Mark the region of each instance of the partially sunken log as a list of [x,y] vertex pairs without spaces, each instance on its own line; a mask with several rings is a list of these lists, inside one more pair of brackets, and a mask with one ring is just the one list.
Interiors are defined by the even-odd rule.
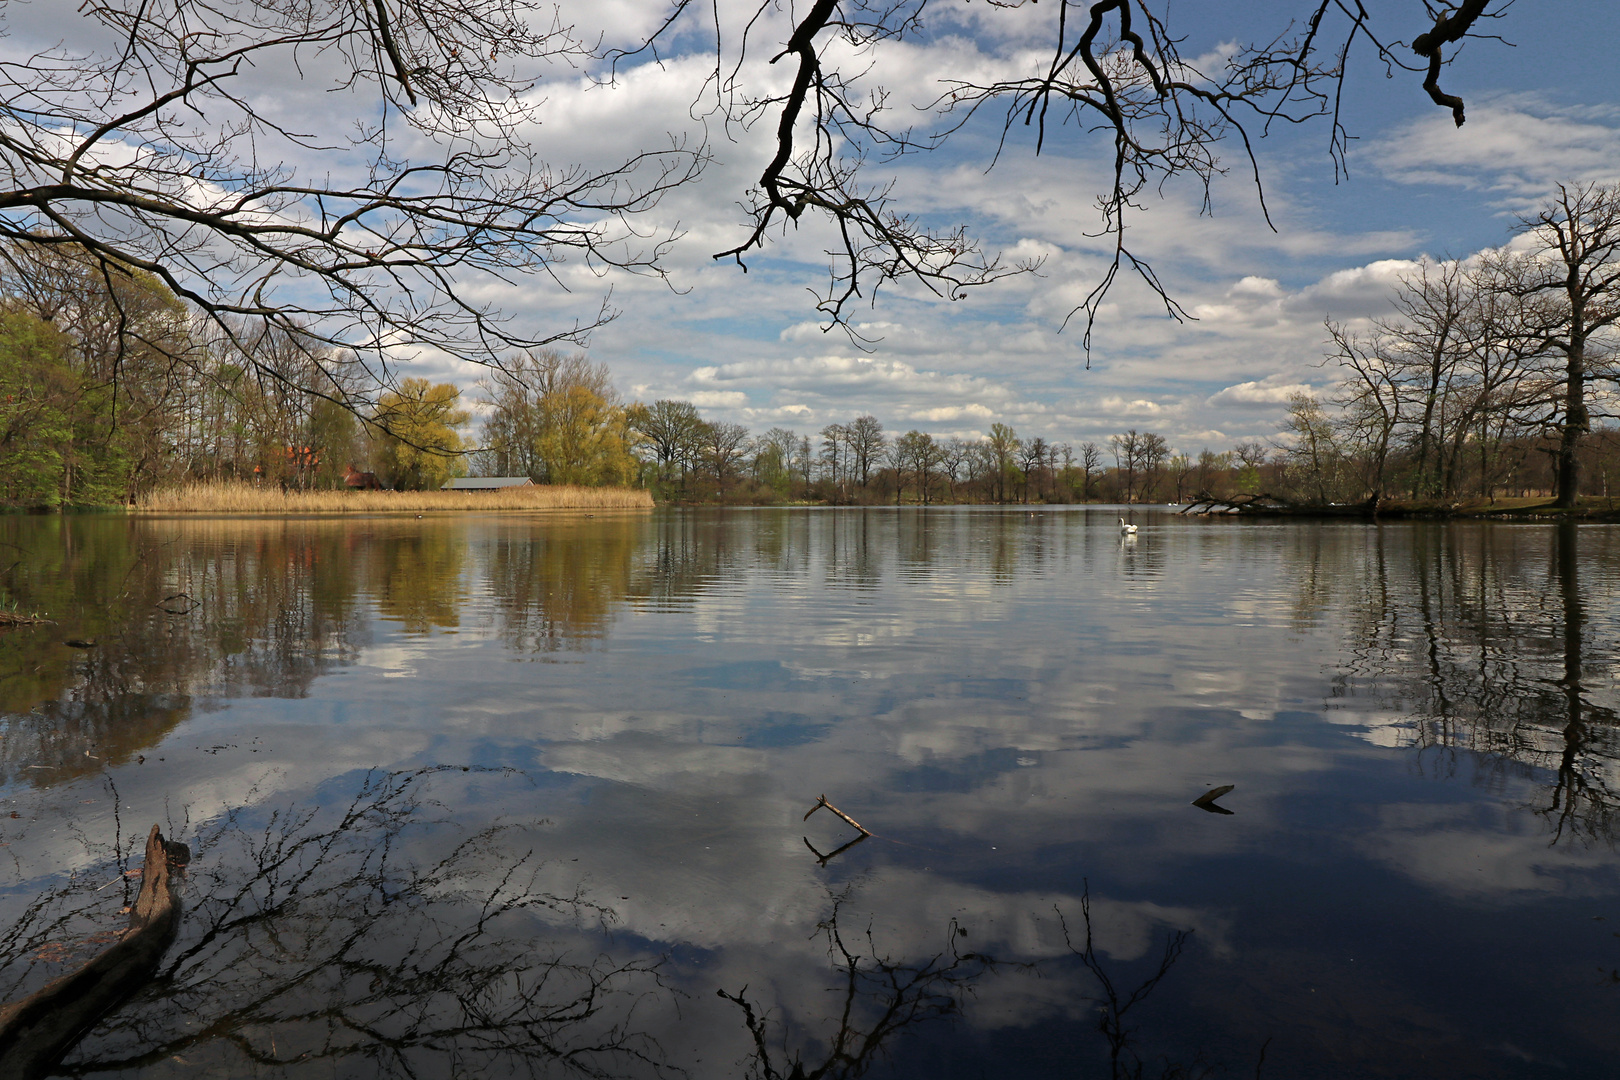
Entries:
[[146,844],[142,885],[130,916],[130,925],[118,941],[76,971],[57,979],[25,999],[0,1007],[0,1077],[34,1080],[49,1075],[65,1055],[88,1033],[95,1023],[146,984],[177,932],[181,907],[169,881],[170,869],[180,863],[170,858],[171,849],[177,854],[183,845],[169,845],[154,824]]

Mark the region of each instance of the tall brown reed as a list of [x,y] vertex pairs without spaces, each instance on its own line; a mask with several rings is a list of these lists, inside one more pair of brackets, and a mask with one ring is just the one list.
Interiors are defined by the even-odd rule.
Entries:
[[430,491],[408,492],[347,490],[325,491],[283,491],[278,487],[236,483],[197,483],[153,491],[138,501],[136,510],[157,513],[264,513],[268,514],[520,510],[590,510],[651,509],[653,502],[647,490],[550,485],[480,491]]

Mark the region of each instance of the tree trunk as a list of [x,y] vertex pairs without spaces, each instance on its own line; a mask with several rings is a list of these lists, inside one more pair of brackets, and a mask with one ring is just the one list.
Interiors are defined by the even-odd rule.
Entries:
[[1555,455],[1555,505],[1560,508],[1571,509],[1576,505],[1579,481],[1577,450],[1582,435],[1589,429],[1590,423],[1584,392],[1584,349],[1572,342],[1566,368],[1566,388],[1564,421],[1561,427],[1559,445]]
[[173,850],[177,866],[190,858],[182,845],[167,843],[154,823],[147,840],[141,890],[130,914],[130,925],[118,941],[77,970],[55,980],[28,997],[0,1008],[0,1075],[11,1080],[36,1080],[52,1073],[63,1057],[91,1030],[95,1023],[147,983],[178,930],[181,906],[168,881]]

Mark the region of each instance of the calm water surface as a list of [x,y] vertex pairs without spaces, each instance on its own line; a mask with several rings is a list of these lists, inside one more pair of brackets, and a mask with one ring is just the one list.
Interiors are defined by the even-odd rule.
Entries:
[[[155,984],[95,1030],[64,1067],[81,1076],[1092,1077],[1613,1077],[1620,1045],[1620,885],[1614,841],[1619,772],[1620,533],[1607,527],[1199,522],[1139,509],[1140,535],[1122,540],[1112,509],[974,509],[267,520],[0,518],[0,584],[18,605],[58,620],[0,636],[0,995],[22,995],[104,943],[136,886],[131,851],[153,821],[193,846],[183,930]],[[871,831],[869,839],[825,809],[805,819],[820,795]],[[1191,800],[1229,783],[1212,811]]]

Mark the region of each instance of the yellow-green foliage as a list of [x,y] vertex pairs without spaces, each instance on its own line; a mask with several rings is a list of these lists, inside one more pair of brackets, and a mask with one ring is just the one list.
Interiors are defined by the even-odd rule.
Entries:
[[540,403],[543,420],[537,444],[540,456],[548,465],[549,478],[553,483],[599,485],[624,485],[634,477],[637,464],[630,450],[630,440],[625,410],[614,405],[586,386],[574,386],[545,396]]
[[26,311],[0,311],[0,501],[16,505],[47,506],[60,502],[66,451],[72,444],[75,408],[80,398],[78,380],[67,364],[68,342],[54,327]]
[[619,403],[606,365],[591,363],[586,357],[548,350],[516,356],[481,383],[490,409],[481,437],[484,449],[477,457],[485,475],[527,476],[551,484],[624,485],[635,477],[640,467],[631,450],[635,437],[626,411]]
[[520,510],[645,510],[653,506],[649,492],[640,489],[551,485],[481,491],[283,491],[277,486],[242,483],[200,483],[152,491],[139,500],[137,510],[161,513],[266,513],[270,514]]
[[380,398],[375,419],[384,432],[379,447],[380,470],[391,487],[419,490],[439,489],[449,479],[463,474],[462,440],[456,429],[467,423],[470,413],[457,407],[461,392],[451,384],[431,384],[427,379],[411,378],[404,380],[397,391],[386,391]]

